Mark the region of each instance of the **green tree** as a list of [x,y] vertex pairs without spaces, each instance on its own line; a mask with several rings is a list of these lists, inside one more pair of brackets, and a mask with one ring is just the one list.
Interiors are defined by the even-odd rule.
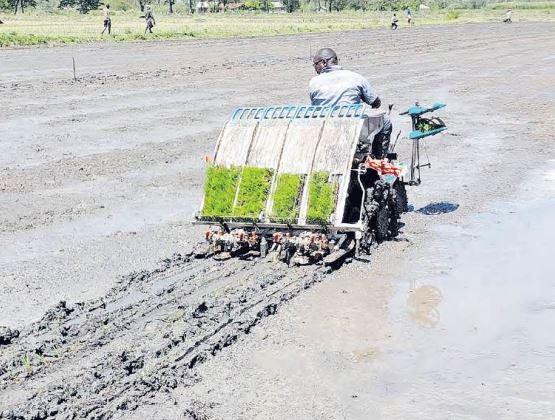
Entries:
[[248,0],[244,2],[244,7],[249,10],[260,10],[262,7],[260,0]]
[[166,0],[166,2],[169,6],[169,13],[172,14],[173,12],[173,5],[175,4],[175,0]]
[[0,9],[5,9],[3,10],[12,9],[16,15],[19,10],[23,14],[26,7],[36,7],[36,0],[3,0],[5,1],[0,0]]
[[69,7],[76,7],[79,9],[80,13],[85,14],[92,10],[97,10],[100,5],[100,0],[61,0],[59,6],[60,8]]
[[300,7],[300,0],[282,0],[285,7],[285,10],[289,13],[291,13],[299,9]]

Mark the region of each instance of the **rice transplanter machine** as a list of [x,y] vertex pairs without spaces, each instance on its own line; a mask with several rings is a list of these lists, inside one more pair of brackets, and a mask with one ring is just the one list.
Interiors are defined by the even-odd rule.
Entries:
[[203,254],[219,258],[264,256],[268,254],[289,264],[336,263],[350,255],[360,256],[369,253],[373,244],[395,237],[398,231],[400,215],[407,210],[406,185],[420,185],[420,155],[420,140],[446,130],[445,124],[437,117],[426,118],[426,114],[444,107],[440,102],[430,107],[413,106],[403,113],[411,117],[412,129],[408,137],[412,144],[411,162],[408,166],[397,162],[394,143],[384,159],[377,159],[368,152],[375,136],[383,127],[385,112],[373,109],[361,104],[344,106],[278,106],[236,109],[221,132],[213,155],[209,160],[202,204],[195,216],[195,223],[209,225],[206,233],[207,249]]

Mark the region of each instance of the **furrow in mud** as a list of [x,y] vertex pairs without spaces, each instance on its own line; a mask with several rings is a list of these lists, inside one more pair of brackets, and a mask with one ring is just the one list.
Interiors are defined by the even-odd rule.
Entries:
[[190,256],[177,255],[163,262],[162,268],[149,272],[134,273],[121,279],[120,283],[100,299],[73,305],[62,302],[50,310],[41,320],[22,332],[16,342],[4,348],[0,361],[0,380],[6,408],[0,417],[9,419],[30,418],[43,419],[57,416],[64,418],[105,418],[164,398],[177,386],[186,386],[196,382],[195,367],[237,341],[263,319],[275,313],[279,307],[322,278],[323,270],[313,267],[288,268],[284,264],[267,261],[232,261],[196,260]]

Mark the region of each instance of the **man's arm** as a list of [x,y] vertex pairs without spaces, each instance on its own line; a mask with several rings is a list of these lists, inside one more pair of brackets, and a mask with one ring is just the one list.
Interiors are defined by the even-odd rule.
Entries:
[[313,81],[311,80],[309,84],[309,96],[311,105],[315,105],[314,100],[316,93],[316,91],[314,87],[313,86]]
[[362,95],[362,100],[373,108],[379,108],[381,105],[381,101],[377,94],[370,84],[366,79],[362,77],[361,87]]

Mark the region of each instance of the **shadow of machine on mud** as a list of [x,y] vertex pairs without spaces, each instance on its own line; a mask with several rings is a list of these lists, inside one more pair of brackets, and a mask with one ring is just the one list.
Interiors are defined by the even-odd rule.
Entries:
[[447,202],[441,201],[443,202],[437,202],[431,203],[417,210],[415,212],[427,215],[436,215],[450,213],[455,211],[459,208],[459,204],[455,203]]

